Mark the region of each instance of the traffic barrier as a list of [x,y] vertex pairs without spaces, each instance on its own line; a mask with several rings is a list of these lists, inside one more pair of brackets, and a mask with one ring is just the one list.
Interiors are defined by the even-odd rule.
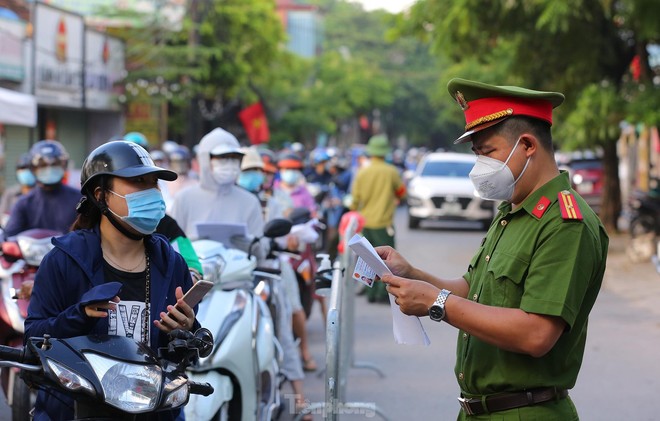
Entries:
[[378,414],[382,419],[387,420],[385,415],[375,402],[346,402],[346,389],[349,368],[367,368],[376,371],[381,378],[385,377],[383,372],[376,366],[367,362],[355,362],[353,354],[355,309],[355,281],[351,278],[356,259],[348,246],[348,240],[357,232],[358,220],[352,217],[344,234],[344,251],[333,264],[332,271],[332,283],[326,320],[326,354],[325,381],[325,401],[312,403],[299,413],[295,420],[300,421],[305,414],[321,412],[324,420],[337,420],[339,415],[346,414]]

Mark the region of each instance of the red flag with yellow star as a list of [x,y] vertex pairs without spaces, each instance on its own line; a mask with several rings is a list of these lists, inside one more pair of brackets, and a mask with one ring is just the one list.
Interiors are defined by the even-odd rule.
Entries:
[[258,144],[268,142],[270,137],[267,119],[263,108],[262,103],[258,102],[251,105],[239,112],[238,116],[243,125],[247,135],[250,140],[251,144]]

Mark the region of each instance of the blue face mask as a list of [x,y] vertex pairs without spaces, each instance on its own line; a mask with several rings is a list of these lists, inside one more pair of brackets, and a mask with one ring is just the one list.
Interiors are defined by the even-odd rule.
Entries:
[[264,176],[262,172],[258,171],[246,171],[241,173],[238,179],[238,184],[249,191],[254,192],[258,192],[261,188],[264,181]]
[[28,169],[19,169],[16,173],[16,177],[19,183],[20,184],[26,186],[33,187],[36,183],[36,178],[34,174]]
[[64,169],[60,166],[47,166],[36,169],[36,179],[41,183],[45,185],[50,185],[60,183],[64,176]]
[[300,175],[299,171],[295,170],[282,170],[281,173],[281,178],[283,182],[287,184],[292,186],[297,184],[299,180]]
[[112,214],[126,223],[140,233],[146,235],[152,234],[165,214],[166,205],[161,192],[155,188],[144,190],[128,194],[123,196],[109,189],[112,194],[125,199],[128,207],[128,216],[120,216],[109,209]]

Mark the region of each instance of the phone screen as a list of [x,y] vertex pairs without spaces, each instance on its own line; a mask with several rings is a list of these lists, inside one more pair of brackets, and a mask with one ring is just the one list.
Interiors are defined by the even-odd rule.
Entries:
[[[183,300],[191,307],[195,307],[209,291],[210,291],[214,284],[213,282],[202,280],[198,280],[184,295]],[[169,317],[169,311],[168,314]]]

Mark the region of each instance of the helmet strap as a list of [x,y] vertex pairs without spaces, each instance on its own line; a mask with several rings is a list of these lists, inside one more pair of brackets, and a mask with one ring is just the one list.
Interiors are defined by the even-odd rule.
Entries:
[[92,202],[110,222],[118,231],[128,238],[132,240],[138,241],[144,239],[145,237],[144,235],[131,232],[118,221],[109,208],[105,202],[102,203],[97,200],[96,199],[93,194],[88,194],[87,196]]

